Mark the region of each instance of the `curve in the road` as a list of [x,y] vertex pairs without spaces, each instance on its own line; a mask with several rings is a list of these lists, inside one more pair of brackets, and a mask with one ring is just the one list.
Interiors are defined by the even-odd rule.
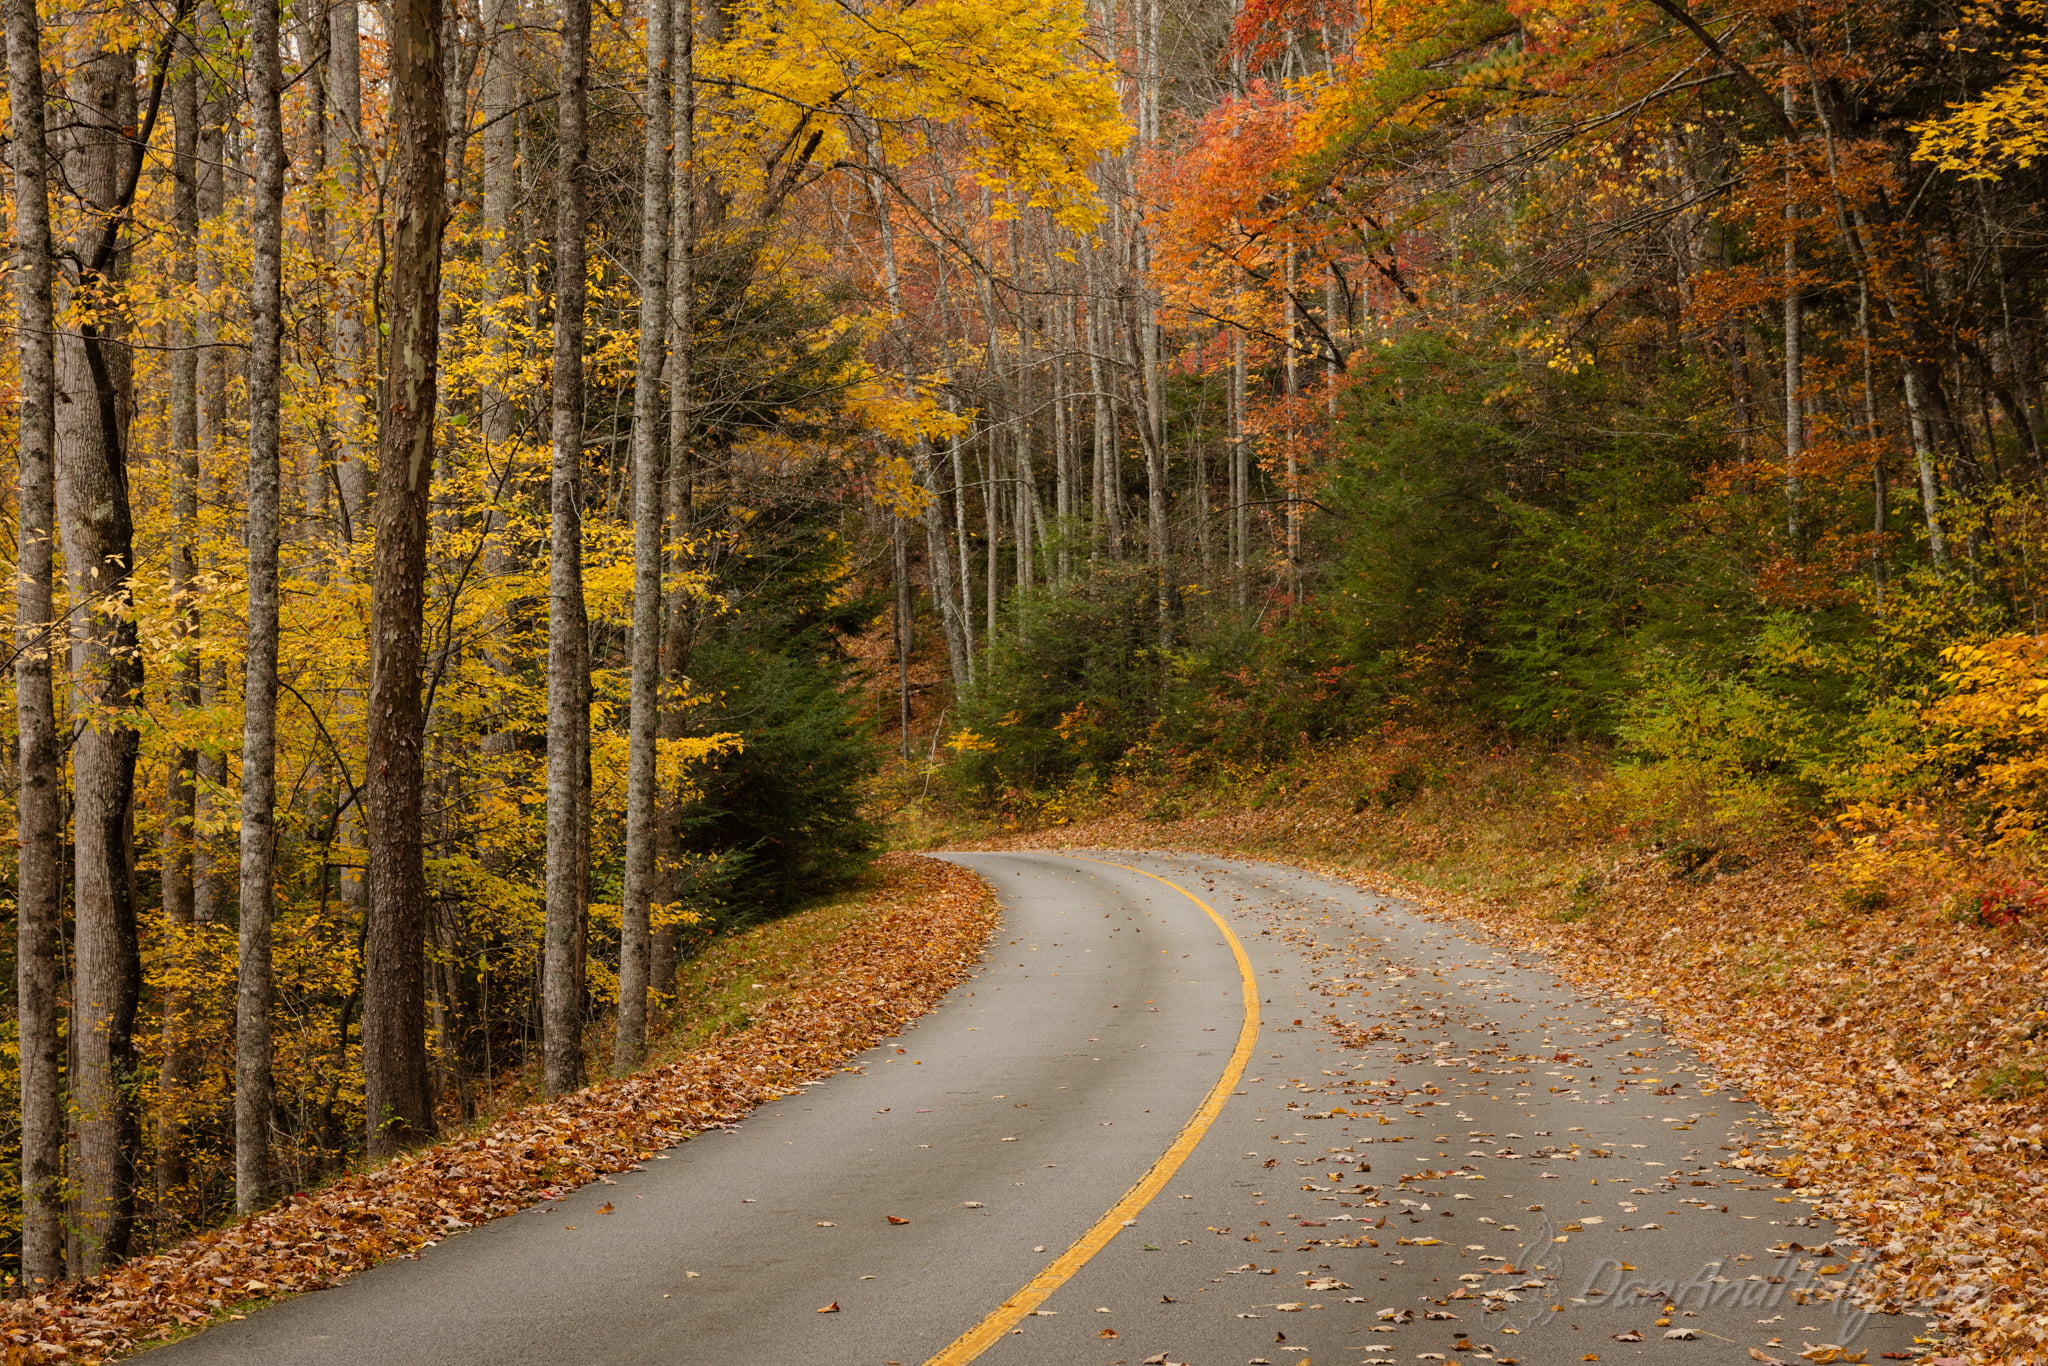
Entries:
[[996,888],[1005,916],[979,971],[905,1034],[850,1061],[845,1074],[762,1106],[739,1125],[347,1281],[159,1349],[152,1366],[1082,1366],[1160,1361],[1205,1366],[1448,1366],[1704,1366],[1733,1354],[1787,1361],[1816,1346],[1921,1356],[1911,1320],[1853,1310],[1858,1251],[1766,1172],[1776,1126],[1635,1008],[1581,990],[1466,925],[1285,865],[1132,851],[956,853]]
[[1209,903],[1174,881],[1131,865],[1091,858],[1087,860],[1138,874],[1169,887],[1200,908],[1220,930],[1240,972],[1244,1005],[1244,1019],[1235,1049],[1214,1086],[1165,1152],[1106,1214],[1015,1295],[927,1361],[926,1366],[964,1366],[978,1358],[1055,1293],[1137,1216],[1175,1175],[1218,1118],[1237,1085],[1256,1046],[1260,1028],[1258,986],[1250,959],[1234,931]]

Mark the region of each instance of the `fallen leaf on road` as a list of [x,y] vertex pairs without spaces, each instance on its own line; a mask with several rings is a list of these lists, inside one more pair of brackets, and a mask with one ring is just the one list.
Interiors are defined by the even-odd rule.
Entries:
[[1766,1366],[1787,1366],[1782,1359],[1772,1356],[1758,1348],[1753,1347],[1749,1349],[1749,1356],[1757,1362],[1766,1363]]
[[1307,1282],[1305,1288],[1314,1291],[1322,1291],[1353,1288],[1347,1283],[1333,1278],[1318,1278]]
[[1664,1338],[1668,1340],[1693,1340],[1699,1337],[1698,1331],[1694,1329],[1681,1327],[1668,1329],[1664,1334]]
[[613,1213],[615,1208],[612,1202],[608,1201],[596,1210],[596,1214],[605,1215]]
[[1098,1338],[1103,1339],[1116,1339],[1119,1335],[1115,1329],[1106,1327],[1098,1332]]
[[910,1221],[909,1219],[893,1215],[887,1215],[887,1222],[892,1225],[907,1225]]
[[1610,1335],[1614,1340],[1624,1342],[1640,1342],[1645,1339],[1639,1330],[1631,1330],[1625,1333]]
[[819,1313],[833,1313],[842,1312],[839,1304],[836,1300],[814,1312]]

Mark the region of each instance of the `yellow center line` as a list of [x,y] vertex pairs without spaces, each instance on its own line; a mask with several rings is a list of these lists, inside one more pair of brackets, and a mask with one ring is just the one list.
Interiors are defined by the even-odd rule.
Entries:
[[1182,886],[1143,869],[1104,860],[1085,859],[1140,874],[1178,891],[1203,910],[1222,932],[1240,970],[1244,1003],[1244,1019],[1235,1049],[1217,1082],[1168,1148],[1096,1223],[1020,1290],[929,1360],[923,1366],[963,1366],[977,1359],[1069,1280],[1163,1189],[1213,1125],[1239,1081],[1256,1044],[1259,1029],[1257,981],[1240,939],[1212,906]]

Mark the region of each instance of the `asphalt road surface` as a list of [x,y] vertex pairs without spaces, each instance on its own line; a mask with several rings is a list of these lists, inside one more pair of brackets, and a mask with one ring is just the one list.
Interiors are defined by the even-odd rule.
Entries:
[[513,1366],[656,1366],[1135,1366],[1148,1360],[1197,1366],[1749,1361],[1835,1343],[1869,1355],[1912,1351],[1919,1319],[1859,1313],[1845,1291],[1859,1264],[1799,1196],[1731,1163],[1772,1143],[1770,1121],[1630,1008],[1585,996],[1467,928],[1287,867],[1180,855],[990,853],[954,856],[996,885],[1006,917],[983,968],[913,1029],[836,1076],[613,1178],[149,1355],[152,1366]]

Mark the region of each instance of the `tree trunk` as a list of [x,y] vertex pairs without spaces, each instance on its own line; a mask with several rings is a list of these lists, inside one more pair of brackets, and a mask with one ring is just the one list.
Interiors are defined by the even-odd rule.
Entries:
[[1229,420],[1231,511],[1230,530],[1233,603],[1240,611],[1248,608],[1250,595],[1249,560],[1250,532],[1250,462],[1244,415],[1248,399],[1248,370],[1244,335],[1242,328],[1233,328],[1231,344],[1230,414]]
[[[487,12],[482,99],[485,127],[482,134],[482,213],[485,238],[482,249],[490,287],[508,296],[524,293],[523,252],[519,232],[518,133],[518,75],[514,60],[519,34],[517,0],[492,0]],[[507,447],[515,428],[515,399],[494,378],[483,385],[479,399],[482,430],[494,458],[510,459]],[[490,554],[497,572],[508,572],[511,566],[505,549],[494,541]],[[489,335],[502,345],[506,329],[492,321]],[[502,525],[503,518],[492,508],[491,526]]]
[[[1804,337],[1803,293],[1799,280],[1798,240],[1795,223],[1797,210],[1793,197],[1796,182],[1795,143],[1787,138],[1785,179],[1786,201],[1783,209],[1782,302],[1784,342],[1784,486],[1788,540],[1794,558],[1800,558],[1803,546],[1803,461],[1805,438],[1803,341]],[[1784,120],[1789,127],[1796,112],[1794,85],[1787,79],[1782,95]],[[1785,52],[1789,60],[1792,50],[1788,43]]]
[[[233,89],[202,65],[198,75],[200,83],[194,189],[201,241],[196,268],[199,291],[210,297],[223,286],[222,252],[205,248],[202,227],[226,213],[230,126],[234,122]],[[219,569],[210,556],[199,558],[198,507],[203,500],[202,455],[216,452],[227,433],[228,376],[238,357],[232,349],[222,345],[218,311],[206,309],[195,320],[196,447],[189,461],[193,498],[192,538],[195,548],[195,576]],[[203,749],[196,755],[192,856],[193,874],[193,918],[196,923],[212,923],[222,918],[225,859],[221,836],[205,832],[216,823],[228,769],[224,755]],[[185,685],[196,706],[219,702],[225,674],[224,662],[193,659],[187,665]],[[208,3],[202,11],[201,31],[217,34],[221,21],[216,7]],[[224,500],[233,495],[218,485],[213,497]],[[189,629],[197,630],[196,612]]]
[[72,603],[72,715],[86,719],[74,742],[74,952],[71,1097],[76,1134],[69,1173],[76,1196],[76,1270],[95,1275],[124,1256],[131,1231],[135,1142],[132,1033],[141,985],[130,852],[138,734],[124,717],[140,698],[142,675],[137,629],[127,595],[134,562],[126,445],[132,379],[129,354],[97,311],[117,290],[124,263],[119,239],[132,186],[126,173],[142,142],[123,136],[135,123],[134,53],[102,50],[86,59],[71,88],[79,97],[65,176],[89,211],[72,254],[79,263],[74,304],[88,312],[76,331],[58,338],[58,503]]
[[644,1056],[652,947],[650,914],[657,878],[656,829],[661,801],[656,767],[662,630],[663,472],[661,467],[662,377],[668,307],[666,293],[670,219],[670,83],[672,79],[669,0],[653,0],[648,12],[646,122],[643,155],[640,329],[635,380],[632,441],[634,544],[634,601],[631,639],[627,798],[614,1068],[629,1071]]
[[[975,674],[974,587],[972,573],[971,539],[968,528],[967,484],[963,454],[963,437],[956,432],[948,440],[949,461],[954,491],[954,521],[960,574],[959,593],[961,630],[968,682],[972,684]],[[948,398],[949,411],[954,407],[953,400]]]
[[1909,435],[1915,457],[1924,519],[1928,534],[1930,558],[1936,567],[1946,567],[1949,561],[1946,539],[1940,516],[1939,474],[1935,462],[1933,444],[1917,371],[1910,359],[1903,367],[1903,388]]
[[582,1085],[582,994],[584,769],[588,742],[587,679],[587,624],[582,585],[581,491],[585,277],[585,140],[590,0],[567,0],[563,13],[562,71],[558,99],[558,215],[554,262],[556,298],[553,340],[550,589],[547,725],[546,910],[543,1019],[544,1087],[549,1096],[561,1095]]
[[55,513],[54,474],[56,387],[47,150],[39,20],[34,0],[7,0],[6,15],[14,192],[14,282],[19,365],[15,681],[18,735],[17,852],[17,1013],[21,1120],[21,1276],[25,1289],[58,1280],[63,1272],[59,994],[63,973],[60,907],[63,851],[59,759],[52,680]]
[[[351,274],[343,272],[344,287],[334,318],[335,370],[338,379],[335,421],[336,500],[343,542],[351,541],[371,512],[370,469],[363,456],[366,333],[362,300],[348,283]],[[328,86],[335,114],[328,160],[338,168],[338,177],[343,194],[359,193],[364,184],[363,169],[370,155],[362,129],[360,10],[357,0],[339,0],[328,13],[329,33]]]
[[1287,410],[1284,457],[1285,479],[1285,590],[1290,611],[1299,605],[1299,588],[1301,508],[1299,500],[1299,462],[1294,401],[1299,392],[1297,276],[1296,247],[1290,243],[1285,250],[1285,290],[1283,336],[1283,387]]
[[911,732],[910,657],[913,643],[910,613],[913,598],[910,584],[906,523],[902,516],[892,513],[889,517],[891,531],[893,594],[892,622],[898,679],[898,712],[900,751],[906,761],[911,757]]
[[[694,36],[695,14],[693,0],[662,0],[674,5],[671,37],[676,88],[671,110],[673,130],[671,254],[668,267],[669,333],[669,453],[663,488],[663,517],[670,530],[670,563],[678,571],[691,552],[687,543],[691,510],[691,450],[696,228]],[[660,792],[655,851],[655,900],[671,906],[681,899],[682,792]],[[662,654],[663,685],[672,697],[685,686],[691,645],[688,592],[679,575],[663,621]],[[671,990],[681,945],[677,925],[650,928],[650,990],[665,993]],[[658,733],[665,738],[680,738],[683,728],[682,708],[667,705],[658,713]]]
[[259,0],[251,12],[254,167],[250,302],[247,622],[240,825],[239,946],[236,1027],[235,1161],[237,1213],[249,1214],[268,1202],[271,1181],[269,1137],[273,1099],[271,1013],[275,994],[272,953],[275,775],[279,632],[280,413],[282,222],[285,176],[281,99],[282,86],[278,0]]
[[441,69],[441,0],[391,0],[390,265],[383,314],[389,332],[379,441],[366,772],[363,795],[368,828],[369,900],[365,942],[362,1040],[369,1155],[382,1158],[433,1132],[425,1038],[425,881],[421,835],[423,770],[422,656],[427,526],[434,456],[433,423],[437,376],[441,241],[446,212],[443,182],[447,117]]
[[[172,326],[169,408],[173,469],[171,499],[176,541],[170,560],[171,595],[181,618],[176,628],[186,643],[173,696],[178,707],[188,712],[199,706],[198,615],[190,603],[198,572],[198,333],[189,314],[181,314]],[[172,1239],[190,1217],[187,1110],[203,1064],[190,1021],[193,999],[179,981],[165,986],[161,1024],[163,1059],[159,1073],[156,1126],[156,1207],[159,1241]],[[174,130],[172,216],[173,278],[188,290],[196,286],[199,236],[198,157],[202,101],[194,45],[186,45],[173,90]],[[179,956],[193,942],[185,930],[195,922],[194,837],[196,750],[188,745],[172,755],[162,842],[162,905]]]

